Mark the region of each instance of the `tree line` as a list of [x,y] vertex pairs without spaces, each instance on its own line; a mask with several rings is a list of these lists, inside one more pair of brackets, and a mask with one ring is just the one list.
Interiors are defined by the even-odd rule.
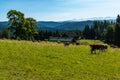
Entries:
[[106,20],[102,21],[95,21],[93,22],[93,26],[86,25],[85,28],[82,33],[83,33],[83,38],[88,39],[95,39],[102,40],[108,43],[118,45],[116,46],[120,46],[120,17],[118,14],[116,21],[111,21],[111,22]]
[[43,30],[38,31],[37,26],[38,28],[37,22],[34,18],[28,17],[30,18],[25,18],[24,14],[22,12],[14,10],[10,10],[7,14],[8,22],[8,26],[10,26],[6,29],[0,31],[0,38],[8,38],[24,40],[34,40],[36,35],[37,36],[38,36],[40,40],[50,39],[48,38],[51,37],[64,37],[66,32],[73,32],[77,34],[80,38],[85,39],[95,39],[102,40],[108,43],[113,44],[120,46],[120,17],[118,14],[116,21],[106,21],[108,20],[100,21],[94,21],[92,26],[86,25],[84,29],[85,30],[76,30],[66,31],[62,32],[58,30],[54,31],[47,31],[49,30],[41,31]]
[[73,32],[80,37],[81,35],[82,37],[82,31],[78,30],[71,30],[62,32],[58,30],[54,31],[42,30],[38,31],[38,33],[39,34],[35,35],[37,39],[42,40],[49,40],[50,37],[69,37],[65,34],[67,33],[70,32],[74,33]]

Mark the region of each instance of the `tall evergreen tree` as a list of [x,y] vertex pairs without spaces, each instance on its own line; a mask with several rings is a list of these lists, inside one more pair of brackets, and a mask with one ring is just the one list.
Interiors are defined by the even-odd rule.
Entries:
[[120,16],[118,15],[116,20],[115,33],[115,41],[118,46],[120,46]]
[[90,39],[90,30],[89,25],[85,25],[85,29],[83,30],[83,34],[84,38],[89,39]]
[[93,27],[95,31],[95,39],[99,39],[100,38],[99,25],[99,21],[94,21],[93,23]]
[[106,41],[110,43],[113,43],[114,41],[115,27],[114,29],[115,25],[114,24],[110,24],[107,28],[106,37]]
[[90,39],[95,39],[95,31],[93,27],[91,27],[90,32]]

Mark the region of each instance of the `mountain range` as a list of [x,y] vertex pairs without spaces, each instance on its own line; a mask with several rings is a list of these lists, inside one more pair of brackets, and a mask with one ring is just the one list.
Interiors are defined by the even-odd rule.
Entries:
[[[47,30],[54,31],[58,30],[62,31],[71,30],[83,30],[86,24],[87,25],[92,26],[94,21],[97,20],[102,20],[115,21],[115,18],[107,17],[103,18],[105,17],[100,17],[98,18],[83,19],[78,19],[63,21],[40,21],[36,22],[38,23],[38,30]],[[6,21],[4,22],[0,22],[0,30],[3,29],[7,28],[8,26],[8,22]]]
[[55,30],[83,30],[85,26],[85,25],[89,25],[92,26],[93,22],[94,21],[70,21],[58,22],[54,22],[48,21],[50,22],[45,22],[41,21],[43,22],[40,21],[38,22],[39,28],[40,29],[44,30],[42,29],[46,30],[44,29]]
[[90,18],[76,19],[64,21],[59,22],[61,21],[56,22],[54,21],[39,21],[38,23],[40,31],[41,30],[50,30],[54,31],[55,30],[64,30],[62,31],[67,30],[82,30],[86,27],[84,26],[87,25],[92,26],[94,21],[101,21],[105,20],[115,22],[116,18],[114,17],[93,17],[95,18]]

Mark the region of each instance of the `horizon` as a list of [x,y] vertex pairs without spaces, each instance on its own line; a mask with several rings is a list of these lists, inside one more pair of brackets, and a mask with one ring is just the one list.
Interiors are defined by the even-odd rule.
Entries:
[[[77,19],[65,20],[60,20],[56,21],[52,20],[47,20],[41,21],[43,20],[39,20],[36,22],[76,22],[89,21],[100,21],[104,20],[102,21],[107,20],[116,20],[117,17],[94,17],[90,18],[83,18]],[[0,19],[0,22],[8,22],[8,20],[5,20],[1,21]]]
[[0,17],[0,21],[8,21],[7,16],[7,12],[10,10],[15,10],[20,11],[25,14],[25,17],[32,17],[38,21],[62,21],[83,19],[91,18],[106,17],[112,17],[116,18],[117,16],[120,12],[119,7],[120,9],[120,4],[119,6],[120,1],[118,0],[102,0],[98,1],[94,0],[76,0],[72,1],[68,0],[50,0],[52,1],[46,0],[41,0],[31,1],[25,0],[27,1],[21,0],[9,0],[5,1],[1,1],[0,6],[1,10],[0,11],[1,12]]

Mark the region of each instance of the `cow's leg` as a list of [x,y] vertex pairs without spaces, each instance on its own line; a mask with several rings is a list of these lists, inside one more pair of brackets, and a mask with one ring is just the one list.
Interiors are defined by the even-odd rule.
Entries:
[[91,49],[91,54],[96,54],[96,50],[95,49]]
[[93,50],[91,48],[91,54],[93,54]]
[[96,54],[96,50],[94,50],[94,54]]
[[93,54],[94,53],[94,49],[92,47],[91,49],[91,54]]

